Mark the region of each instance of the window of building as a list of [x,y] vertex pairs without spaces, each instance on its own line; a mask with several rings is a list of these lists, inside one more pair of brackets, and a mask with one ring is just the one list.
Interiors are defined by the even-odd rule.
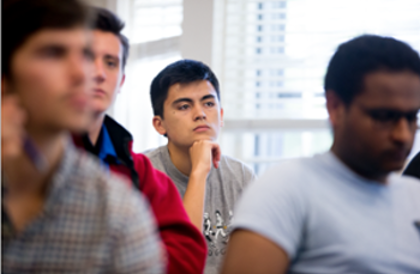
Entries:
[[[224,32],[215,32],[223,37],[224,45],[217,56],[223,56],[222,65],[216,72],[221,81],[226,126],[220,141],[224,152],[247,162],[259,172],[275,162],[294,157],[309,156],[328,149],[332,140],[331,131],[328,126],[323,87],[323,80],[329,60],[339,44],[364,33],[392,36],[408,43],[420,52],[420,21],[417,14],[420,9],[420,1],[412,0],[357,0],[347,1],[325,0],[294,0],[284,1],[262,0],[223,0],[224,14]],[[247,50],[252,48],[261,50]]]

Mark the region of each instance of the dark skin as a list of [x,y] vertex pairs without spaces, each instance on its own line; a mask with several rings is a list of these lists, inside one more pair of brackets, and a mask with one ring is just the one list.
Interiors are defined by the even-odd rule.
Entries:
[[[346,105],[332,90],[327,91],[326,96],[330,121],[334,131],[334,141],[331,150],[341,161],[356,173],[365,178],[386,185],[388,173],[401,169],[412,146],[417,125],[416,120],[413,116],[420,108],[420,77],[410,72],[404,71],[399,73],[377,72],[366,75],[364,83],[364,90],[354,98],[350,105]],[[224,274],[286,273],[291,260],[282,247],[261,235],[249,230],[237,230],[232,233],[228,248],[222,272]]]
[[256,233],[246,230],[235,230],[230,239],[222,273],[261,274],[272,274],[285,273],[289,264],[289,259],[285,251],[279,246],[268,239]]
[[416,113],[420,107],[420,77],[410,72],[393,73],[377,72],[368,75],[365,79],[364,86],[364,91],[355,97],[349,106],[345,105],[336,95],[333,91],[327,91],[327,106],[334,131],[334,142],[331,150],[348,166],[358,174],[365,178],[386,184],[386,176],[393,171],[400,170],[403,166],[412,146],[417,125],[416,119],[408,120],[405,116],[393,121],[389,116],[396,112],[402,113],[409,117]]

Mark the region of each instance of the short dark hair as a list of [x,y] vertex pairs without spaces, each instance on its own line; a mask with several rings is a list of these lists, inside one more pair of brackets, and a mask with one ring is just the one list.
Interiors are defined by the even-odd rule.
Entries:
[[11,78],[11,62],[14,54],[27,40],[31,36],[40,30],[49,28],[56,29],[67,29],[81,25],[88,27],[90,17],[87,7],[77,0],[68,0],[64,1],[50,0],[2,0],[2,77]]
[[215,75],[209,67],[200,61],[185,59],[173,63],[164,68],[152,81],[150,91],[152,107],[155,115],[163,117],[163,106],[168,94],[169,88],[173,85],[178,83],[183,84],[187,84],[201,80],[207,80],[212,84],[216,92],[219,102],[220,98],[219,83]]
[[382,71],[398,72],[408,70],[420,76],[420,58],[418,53],[407,44],[390,37],[384,37],[373,35],[362,35],[340,45],[330,61],[327,70],[324,87],[325,91],[333,90],[346,105],[350,105],[355,96],[362,92],[364,83],[364,79],[367,74],[377,71]]
[[110,32],[116,35],[119,39],[122,45],[123,49],[123,54],[122,67],[124,71],[127,60],[129,53],[129,42],[128,38],[121,33],[122,29],[124,28],[125,24],[122,20],[109,10],[103,8],[95,7],[91,7],[95,15],[94,25],[94,29],[99,30],[106,32]]

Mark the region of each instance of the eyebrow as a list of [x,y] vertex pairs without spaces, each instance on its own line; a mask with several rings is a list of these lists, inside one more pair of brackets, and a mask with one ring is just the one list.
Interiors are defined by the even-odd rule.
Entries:
[[[60,52],[60,54],[66,54],[70,51],[72,50],[70,46],[64,43],[65,44],[55,41],[53,42],[47,42],[38,46],[35,50],[36,53],[42,53],[48,50],[55,50]],[[94,57],[93,52],[91,47],[87,45],[86,45],[82,47],[82,51],[85,56]]]
[[378,112],[390,112],[399,113],[410,114],[419,113],[419,109],[414,109],[406,111],[401,111],[396,109],[388,108],[373,108],[369,110],[371,111]]
[[49,43],[45,43],[38,46],[35,50],[35,52],[42,52],[46,50],[52,49],[56,50],[60,50],[63,51],[63,52],[68,50],[68,47],[66,45],[56,42],[53,42]]
[[209,99],[215,99],[215,96],[213,94],[209,94],[204,96],[199,100],[202,101]]
[[[174,105],[175,105],[179,103],[184,102],[193,103],[193,100],[189,98],[180,98],[176,100],[171,104]],[[199,100],[202,101],[209,99],[214,99],[215,97],[214,95],[210,94],[204,96]]]
[[106,59],[112,59],[118,62],[120,61],[120,58],[117,56],[109,54],[107,54],[103,57]]
[[171,104],[174,105],[175,105],[179,103],[184,102],[192,103],[193,101],[192,99],[188,98],[180,98],[176,100]]

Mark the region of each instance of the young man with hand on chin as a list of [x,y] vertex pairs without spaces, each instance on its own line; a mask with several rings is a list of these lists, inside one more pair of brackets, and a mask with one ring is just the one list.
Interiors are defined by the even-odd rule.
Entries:
[[146,153],[155,167],[164,172],[173,180],[183,198],[184,206],[191,220],[204,233],[208,246],[208,255],[206,264],[205,273],[218,273],[228,240],[230,223],[233,217],[234,205],[243,190],[253,179],[254,175],[250,168],[237,160],[221,154],[220,148],[216,141],[223,123],[223,110],[220,104],[219,82],[209,67],[200,62],[192,60],[181,60],[166,67],[153,79],[151,86],[151,99],[154,112],[153,124],[157,132],[168,137],[168,144]]
[[80,132],[86,129],[91,117],[88,79],[92,63],[89,46],[88,15],[86,8],[76,0],[57,1],[53,0],[3,0],[2,5],[3,18],[2,65],[2,261],[2,273],[163,273],[165,260],[152,215],[143,196],[133,192],[118,178],[108,175],[96,159],[76,149],[70,139],[70,131]]
[[105,166],[114,173],[122,176],[127,179],[134,191],[139,190],[147,199],[150,204],[156,218],[158,229],[167,254],[168,262],[166,269],[168,273],[201,273],[204,267],[206,252],[205,242],[199,231],[191,223],[183,207],[182,202],[175,186],[167,176],[154,168],[147,157],[142,154],[137,154],[132,151],[133,138],[127,130],[106,114],[106,112],[114,102],[117,95],[124,83],[125,77],[124,71],[129,52],[129,46],[128,39],[121,32],[124,26],[123,22],[113,13],[105,9],[92,7],[94,15],[94,25],[92,33],[92,48],[94,61],[93,86],[93,120],[88,127],[87,133],[82,135],[75,135],[73,138],[76,144],[98,157]]

